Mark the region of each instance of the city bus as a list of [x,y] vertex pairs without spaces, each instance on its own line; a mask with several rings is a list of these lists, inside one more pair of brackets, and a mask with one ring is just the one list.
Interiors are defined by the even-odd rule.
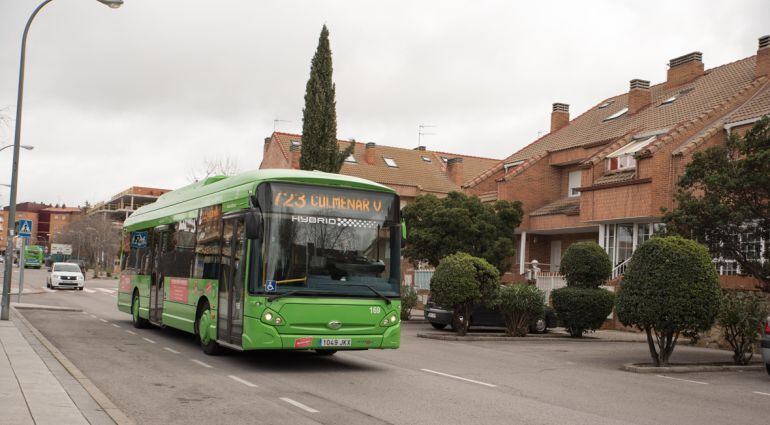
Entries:
[[214,176],[162,195],[156,202],[139,208],[124,222],[118,298],[118,310],[131,314],[134,327],[166,326],[192,333],[206,354],[217,354],[224,348],[235,350],[279,349],[290,350],[312,350],[324,356],[340,350],[394,349],[400,346],[400,252],[405,231],[399,215],[399,197],[392,189],[371,181],[343,175],[295,170],[259,170],[228,177]]
[[24,250],[24,264],[25,268],[35,268],[40,269],[44,262],[44,251],[41,246],[33,245],[25,245]]

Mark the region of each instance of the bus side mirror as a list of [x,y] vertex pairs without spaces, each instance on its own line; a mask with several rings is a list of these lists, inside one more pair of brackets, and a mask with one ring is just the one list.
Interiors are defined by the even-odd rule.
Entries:
[[260,239],[262,236],[262,230],[263,222],[261,212],[257,209],[253,208],[248,212],[245,217],[245,231],[247,239]]
[[406,247],[407,235],[407,229],[405,221],[402,220],[401,223],[400,227],[401,235],[401,248],[405,248]]

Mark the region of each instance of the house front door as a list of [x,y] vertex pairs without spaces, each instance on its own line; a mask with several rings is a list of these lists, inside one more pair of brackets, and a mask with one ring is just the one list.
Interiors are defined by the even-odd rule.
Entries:
[[562,253],[561,255],[562,240],[552,240],[550,247],[550,272],[559,272]]

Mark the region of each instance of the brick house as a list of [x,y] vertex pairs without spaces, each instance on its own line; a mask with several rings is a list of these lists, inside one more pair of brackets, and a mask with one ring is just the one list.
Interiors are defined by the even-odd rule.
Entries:
[[[400,195],[402,207],[419,195],[432,194],[441,197],[453,191],[462,191],[462,185],[468,182],[485,170],[496,164],[500,160],[428,150],[423,146],[409,149],[352,141],[338,140],[340,149],[345,149],[351,143],[355,143],[354,153],[343,164],[340,174],[365,178],[393,188]],[[263,158],[260,169],[271,168],[299,168],[299,163],[301,144],[301,135],[275,132],[265,140]]]
[[[514,270],[506,276],[508,280],[521,281],[531,261],[538,260],[540,269],[558,279],[561,255],[568,246],[577,241],[596,241],[608,252],[614,265],[613,278],[619,277],[637,246],[651,236],[659,227],[663,208],[672,208],[677,181],[695,152],[724,142],[731,132],[743,132],[762,116],[770,113],[770,35],[759,39],[757,55],[705,70],[701,52],[693,52],[670,60],[666,81],[655,85],[643,79],[631,79],[628,92],[603,100],[570,121],[569,105],[555,102],[551,113],[551,131],[488,169],[463,186],[464,191],[488,199],[522,200],[525,217],[517,233],[517,251]],[[738,273],[734,264],[727,262],[717,266],[724,286],[753,287],[757,282]]]

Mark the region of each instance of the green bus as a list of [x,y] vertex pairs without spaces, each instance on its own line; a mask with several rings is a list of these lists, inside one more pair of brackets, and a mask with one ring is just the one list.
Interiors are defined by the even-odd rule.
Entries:
[[166,326],[192,333],[206,354],[217,354],[223,347],[235,350],[276,349],[309,350],[328,355],[340,350],[394,349],[400,346],[400,252],[405,231],[399,216],[399,198],[392,189],[369,180],[329,173],[278,169],[252,171],[229,177],[214,176],[163,195],[154,203],[137,209],[124,223],[118,302],[119,310],[131,314],[134,326]]
[[43,247],[35,245],[25,245],[24,250],[24,267],[35,268],[40,269],[44,262],[44,252]]

